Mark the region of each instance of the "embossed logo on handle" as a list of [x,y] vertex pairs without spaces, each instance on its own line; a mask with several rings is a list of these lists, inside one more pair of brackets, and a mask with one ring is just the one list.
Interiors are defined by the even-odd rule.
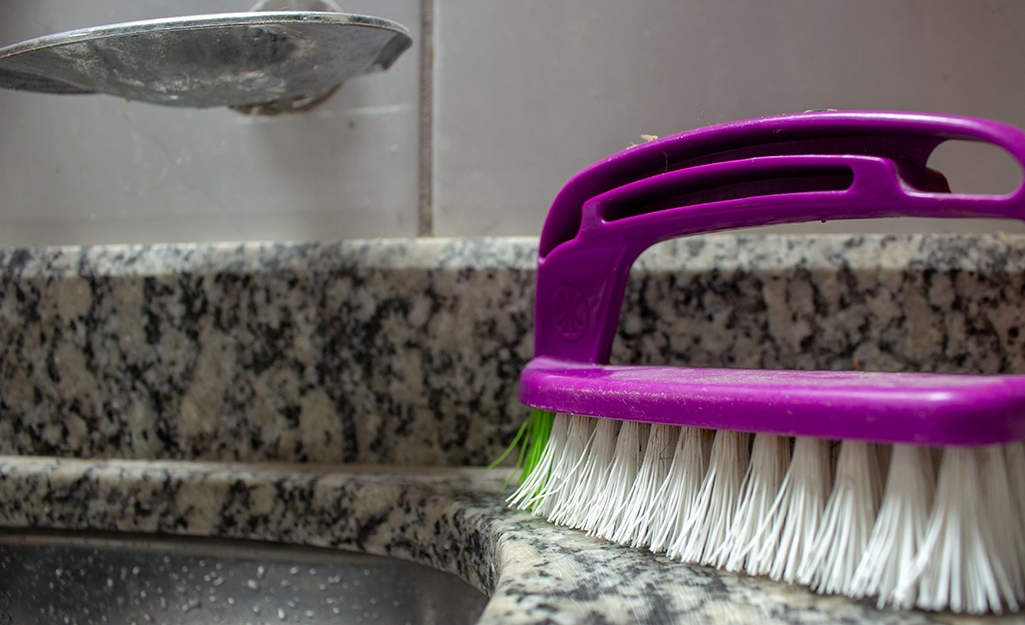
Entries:
[[553,322],[560,335],[567,341],[574,341],[580,338],[586,330],[588,323],[588,309],[586,299],[582,292],[575,286],[568,284],[564,284],[557,287],[552,294],[553,312]]

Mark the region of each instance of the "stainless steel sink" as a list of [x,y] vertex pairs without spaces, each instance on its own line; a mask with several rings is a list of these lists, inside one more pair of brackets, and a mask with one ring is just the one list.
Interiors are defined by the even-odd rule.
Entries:
[[452,575],[405,561],[326,549],[258,542],[138,535],[37,532],[0,530],[0,625],[63,624],[244,624],[327,623],[338,624],[473,623],[479,618],[488,597]]

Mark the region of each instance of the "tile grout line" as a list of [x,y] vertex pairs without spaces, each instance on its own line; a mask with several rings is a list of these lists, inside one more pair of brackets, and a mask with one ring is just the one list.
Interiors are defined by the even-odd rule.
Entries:
[[419,181],[417,237],[429,237],[434,235],[433,210],[433,61],[434,47],[433,43],[434,0],[421,0],[420,82],[419,157]]

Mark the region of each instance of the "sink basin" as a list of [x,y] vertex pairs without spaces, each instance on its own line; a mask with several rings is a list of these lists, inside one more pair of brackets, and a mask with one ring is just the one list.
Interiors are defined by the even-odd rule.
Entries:
[[0,532],[0,625],[58,623],[86,625],[105,623],[167,624],[362,623],[371,624],[476,623],[488,597],[455,576],[406,561],[328,549],[249,541],[123,534],[40,532],[7,530]]

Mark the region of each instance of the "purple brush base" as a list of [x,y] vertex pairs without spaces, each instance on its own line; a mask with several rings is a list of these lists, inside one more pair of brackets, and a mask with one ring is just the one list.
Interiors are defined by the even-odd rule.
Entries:
[[835,439],[852,439],[886,443],[905,443],[932,446],[1003,444],[1025,439],[1025,376],[766,370],[594,365],[573,364],[548,358],[534,358],[521,374],[519,398],[526,405],[570,414],[728,430]]

